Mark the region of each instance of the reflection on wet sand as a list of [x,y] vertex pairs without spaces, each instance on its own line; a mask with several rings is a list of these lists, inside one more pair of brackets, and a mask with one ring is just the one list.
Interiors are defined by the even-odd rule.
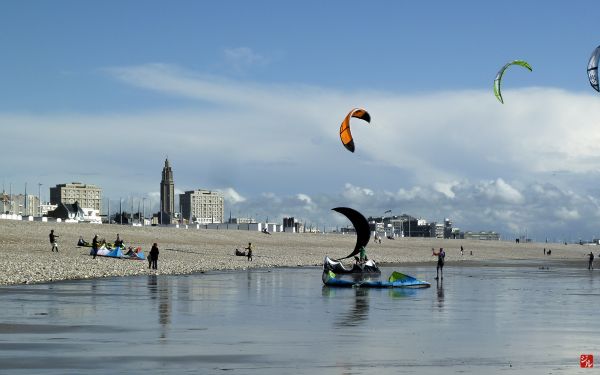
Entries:
[[169,285],[171,278],[165,277],[159,278],[155,275],[148,275],[148,287],[150,294],[150,299],[154,300],[158,299],[158,310],[159,318],[158,320],[161,327],[161,331],[160,338],[163,339],[167,338],[168,327],[171,322],[171,303],[169,291],[170,285]]
[[[318,268],[222,273],[176,277],[155,275],[123,279],[108,279],[0,288],[0,301],[3,317],[0,329],[0,370],[43,375],[84,372],[88,375],[112,373],[142,374],[157,373],[211,373],[224,372],[267,375],[286,373],[310,374],[321,373],[479,373],[501,375],[511,368],[518,373],[575,373],[579,367],[579,354],[598,352],[597,333],[600,323],[597,318],[600,284],[600,274],[583,268],[563,267],[541,272],[533,267],[455,267],[448,269],[445,289],[441,280],[427,289],[376,289],[323,287]],[[433,278],[435,271],[413,267],[410,272]]]
[[437,280],[436,287],[437,285],[437,306],[439,311],[442,311],[444,306],[444,297],[443,280]]
[[348,298],[338,299],[341,295],[348,296],[352,293],[352,297],[353,303],[352,308],[339,316],[333,324],[337,327],[359,326],[363,322],[367,320],[369,312],[369,289],[364,288],[340,289],[326,286],[322,286],[322,296],[331,298],[335,303],[340,304],[349,305]]
[[352,326],[357,326],[363,323],[368,318],[369,310],[369,289],[359,288],[355,288],[355,293],[354,304],[352,308],[346,315],[345,321],[347,325]]

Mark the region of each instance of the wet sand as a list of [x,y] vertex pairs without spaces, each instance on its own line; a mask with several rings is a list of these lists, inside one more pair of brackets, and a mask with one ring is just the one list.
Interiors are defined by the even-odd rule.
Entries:
[[[529,260],[517,261],[521,266],[514,269],[512,260],[497,260],[506,267],[476,266],[485,262],[466,262],[446,269],[443,281],[434,282],[435,268],[404,264],[400,271],[434,283],[430,289],[403,289],[328,288],[322,285],[319,268],[268,269],[228,272],[208,272],[201,275],[120,277],[33,285],[0,287],[3,317],[0,332],[0,372],[49,375],[71,373],[101,374],[112,373],[143,374],[202,373],[261,374],[432,374],[450,373],[473,374],[588,374],[590,369],[579,369],[579,356],[584,353],[599,354],[597,307],[600,300],[600,272],[566,266],[559,260],[551,261],[551,270],[540,270]],[[382,267],[382,276],[388,276],[394,268]]]
[[[152,274],[185,274],[218,270],[231,270],[253,268],[320,266],[325,255],[336,258],[347,255],[354,247],[355,239],[354,235],[274,233],[270,235],[252,231],[188,229],[179,228],[31,222],[0,220],[0,267],[3,271],[0,275],[0,285],[48,282],[62,280]],[[475,261],[487,261],[528,260],[539,261],[541,265],[550,260],[587,266],[587,254],[591,251],[596,252],[596,246],[588,246],[541,243],[516,244],[512,241],[501,241],[453,240],[413,238],[399,238],[395,240],[384,239],[380,245],[372,242],[367,246],[367,255],[377,261],[380,265],[409,263],[435,265],[436,258],[432,256],[431,248],[443,247],[446,252],[448,265],[457,264],[465,265]],[[158,242],[160,253],[157,271],[149,270],[147,262],[98,257],[94,260],[89,254],[89,248],[77,247],[76,243],[80,236],[91,243],[94,233],[112,243],[118,233],[127,246],[141,246],[147,255],[153,242]],[[254,258],[251,263],[244,257],[234,256],[235,249],[247,246],[248,242],[253,242]],[[52,228],[58,236],[59,252],[51,252],[48,235]],[[552,256],[543,256],[543,248],[552,250]],[[465,248],[464,255],[460,255],[460,245]]]

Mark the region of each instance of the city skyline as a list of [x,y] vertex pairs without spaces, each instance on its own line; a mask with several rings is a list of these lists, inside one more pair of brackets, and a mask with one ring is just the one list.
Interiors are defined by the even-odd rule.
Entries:
[[[199,187],[224,192],[226,213],[278,220],[292,215],[316,223],[346,224],[331,208],[345,205],[375,217],[388,209],[439,221],[448,216],[464,230],[495,230],[507,237],[528,233],[531,237],[573,240],[600,237],[599,140],[600,97],[588,84],[586,70],[590,54],[600,43],[594,28],[593,1],[539,3],[505,2],[502,21],[490,22],[496,6],[473,1],[429,4],[340,2],[289,4],[267,1],[256,4],[235,3],[236,13],[227,4],[183,2],[170,8],[157,1],[95,4],[63,1],[31,5],[12,2],[5,4],[0,19],[0,47],[9,52],[0,61],[0,123],[3,145],[3,182],[21,190],[26,182],[34,188],[75,181],[99,185],[113,204],[126,197],[139,196],[156,212],[159,199],[156,169],[168,154],[176,177],[176,195]],[[373,117],[370,125],[352,123],[356,152],[346,152],[337,137],[340,123],[350,108],[365,107]],[[526,59],[534,70],[510,69],[503,78],[504,105],[493,96],[493,80],[500,67],[514,59]],[[348,26],[337,27],[341,19],[350,20]],[[198,22],[198,14],[211,14]],[[353,8],[362,9],[358,19]]]

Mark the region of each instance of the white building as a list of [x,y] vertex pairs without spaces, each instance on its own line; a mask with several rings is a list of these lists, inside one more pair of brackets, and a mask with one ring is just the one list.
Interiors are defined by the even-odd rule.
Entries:
[[183,194],[179,195],[182,217],[190,223],[199,223],[203,224],[216,223],[224,223],[224,198],[222,194],[216,191],[202,190],[196,190],[194,191],[187,191]]
[[54,204],[45,203],[40,205],[41,215],[39,216],[46,216],[49,214],[47,213],[54,210],[58,207],[56,206],[58,205]]

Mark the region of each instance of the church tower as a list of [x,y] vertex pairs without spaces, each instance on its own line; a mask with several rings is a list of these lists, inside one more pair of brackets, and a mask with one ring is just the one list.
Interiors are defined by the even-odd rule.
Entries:
[[162,179],[160,185],[160,197],[161,201],[160,210],[160,224],[171,224],[172,219],[174,216],[174,211],[175,207],[174,200],[174,184],[173,173],[167,157],[165,160],[165,164],[162,173]]

